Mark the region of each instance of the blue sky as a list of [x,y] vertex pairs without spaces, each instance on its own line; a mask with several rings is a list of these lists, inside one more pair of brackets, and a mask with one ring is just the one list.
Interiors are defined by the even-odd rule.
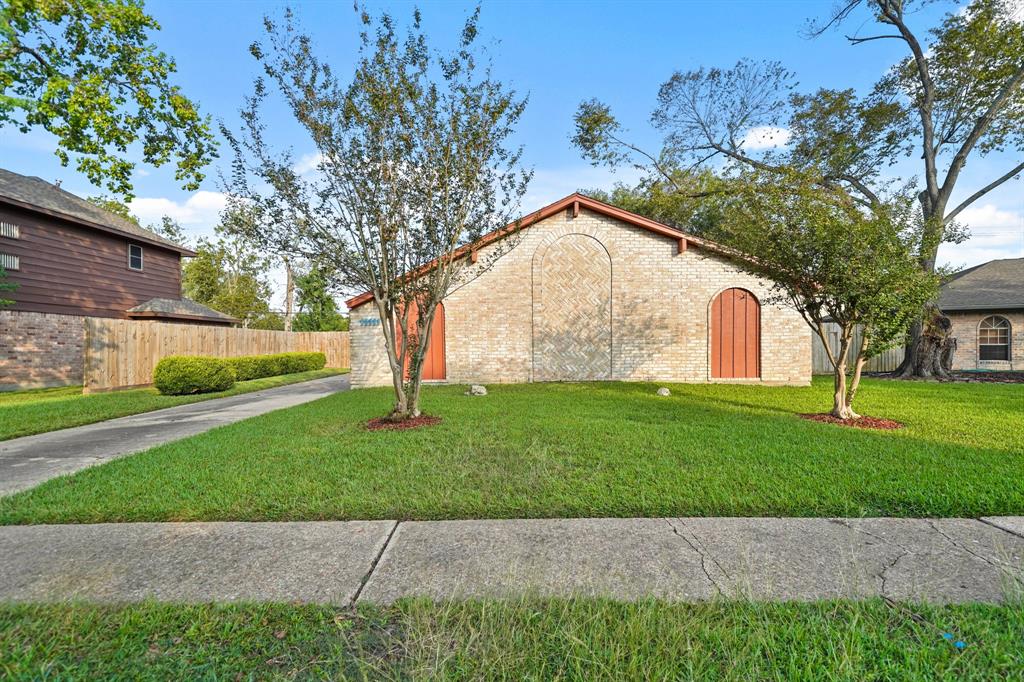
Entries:
[[[483,2],[482,35],[490,44],[498,76],[531,98],[516,139],[525,146],[525,164],[535,169],[535,178],[522,207],[527,212],[580,188],[609,187],[616,180],[636,180],[636,172],[613,173],[587,165],[571,145],[572,116],[579,102],[594,97],[607,101],[637,141],[655,150],[659,140],[647,123],[659,85],[676,69],[685,70],[702,66],[730,66],[742,57],[780,60],[796,73],[802,90],[824,86],[866,89],[903,53],[897,41],[877,41],[853,47],[836,31],[810,41],[800,35],[804,22],[832,6],[827,2],[502,2]],[[234,127],[241,98],[249,93],[258,68],[246,48],[262,34],[262,15],[279,13],[285,3],[159,0],[146,3],[164,29],[154,37],[159,46],[178,61],[177,83],[208,113]],[[965,217],[975,236],[966,244],[944,246],[939,258],[956,266],[1024,255],[1024,181],[1015,180],[981,200]],[[175,183],[171,169],[142,168],[135,179],[137,198],[131,207],[144,222],[157,222],[164,213],[177,218],[191,235],[209,234],[223,201],[213,168],[199,193],[184,192]],[[295,2],[298,17],[340,73],[347,73],[355,57],[358,25],[350,2]],[[52,153],[52,142],[43,134],[22,135],[9,127],[0,133],[0,166],[51,180],[62,179],[64,187],[83,196],[100,192],[70,168],[62,168]],[[435,44],[442,47],[452,42],[474,4],[459,2],[420,2],[426,27]],[[963,197],[1011,166],[1011,156],[972,159],[958,185]],[[272,110],[271,131],[277,144],[290,145],[298,156],[314,151],[282,111]],[[387,8],[404,23],[413,9],[411,2],[369,3],[371,11]],[[911,18],[920,33],[934,22],[940,8],[933,7]],[[859,22],[852,22],[843,31],[855,30]]]

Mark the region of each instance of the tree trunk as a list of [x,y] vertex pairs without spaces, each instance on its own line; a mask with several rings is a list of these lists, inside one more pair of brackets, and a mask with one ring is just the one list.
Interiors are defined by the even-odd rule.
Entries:
[[923,320],[913,325],[910,339],[904,361],[894,374],[901,378],[947,378],[951,377],[952,363],[956,348],[956,340],[951,334],[952,322],[933,305],[927,308]]
[[[949,378],[957,343],[950,335],[951,321],[942,315],[935,303],[930,303],[922,312],[921,320],[911,326],[904,359],[893,375],[899,378]],[[943,237],[944,227],[945,199],[934,203],[925,190],[920,196],[923,220],[936,226],[931,234],[926,236],[922,244],[920,257],[921,267],[925,272],[934,273],[936,264],[938,247]]]
[[860,416],[852,411],[850,404],[850,394],[848,390],[846,371],[850,348],[851,329],[843,329],[839,353],[834,362],[834,393],[833,408],[830,415],[839,419],[854,419]]

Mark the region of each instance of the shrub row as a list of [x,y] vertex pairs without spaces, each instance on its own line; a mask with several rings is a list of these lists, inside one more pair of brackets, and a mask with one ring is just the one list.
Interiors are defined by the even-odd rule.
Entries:
[[236,380],[243,381],[272,376],[322,369],[326,363],[326,357],[324,353],[316,352],[292,352],[279,354],[232,357],[224,359],[235,372]]
[[158,362],[153,375],[154,383],[159,392],[166,395],[179,395],[223,391],[232,387],[235,382],[235,375],[230,366],[222,359],[214,357],[196,356],[168,356]]
[[322,369],[326,363],[325,354],[317,352],[295,352],[268,355],[222,358],[199,356],[168,356],[159,361],[154,371],[154,383],[160,394],[179,395],[224,391],[232,387],[236,380],[243,381],[272,376]]

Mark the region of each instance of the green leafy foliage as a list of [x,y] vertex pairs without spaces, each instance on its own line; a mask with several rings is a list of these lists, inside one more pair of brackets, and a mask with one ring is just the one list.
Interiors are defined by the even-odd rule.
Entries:
[[176,70],[175,62],[150,42],[150,34],[160,29],[156,21],[144,11],[142,0],[6,0],[0,7],[0,127],[12,126],[25,133],[39,127],[57,137],[56,155],[65,166],[74,158],[76,167],[94,183],[120,195],[131,196],[131,176],[136,164],[129,160],[129,146],[139,144],[144,162],[158,166],[174,161],[177,179],[187,189],[197,189],[204,176],[202,170],[217,153],[209,121],[171,80]]
[[[8,276],[6,270],[0,266],[0,292],[7,291],[13,291],[17,289],[18,285],[15,283],[8,281]],[[13,305],[15,301],[0,296],[0,307]]]
[[348,331],[348,319],[338,311],[336,302],[330,293],[328,279],[323,268],[315,266],[306,273],[296,277],[295,284],[297,291],[297,303],[299,311],[295,316],[292,326],[293,331]]
[[183,395],[224,391],[231,388],[235,382],[235,375],[231,367],[225,360],[213,357],[195,356],[166,356],[159,361],[153,372],[154,385],[162,395]]
[[326,356],[319,352],[290,352],[289,353],[262,355],[229,357],[224,359],[233,370],[238,381],[243,381],[279,375],[318,370],[323,369],[326,363]]

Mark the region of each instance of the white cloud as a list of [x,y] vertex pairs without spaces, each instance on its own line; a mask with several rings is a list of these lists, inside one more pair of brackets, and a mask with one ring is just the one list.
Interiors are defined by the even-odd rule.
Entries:
[[131,212],[139,218],[142,224],[157,224],[165,214],[185,226],[211,227],[217,223],[220,214],[226,205],[227,199],[223,192],[199,191],[194,193],[181,203],[164,197],[137,197],[130,202]]
[[1024,257],[1024,213],[1003,209],[994,204],[988,203],[967,208],[957,217],[957,221],[969,228],[970,238],[961,244],[944,244],[939,247],[939,262],[955,266],[970,266],[997,259]]
[[305,154],[294,164],[292,170],[299,175],[304,175],[315,171],[325,157],[321,152]]
[[784,128],[772,126],[761,126],[749,129],[741,142],[742,147],[746,150],[760,150],[778,148],[786,146],[791,138],[792,134],[790,130]]

